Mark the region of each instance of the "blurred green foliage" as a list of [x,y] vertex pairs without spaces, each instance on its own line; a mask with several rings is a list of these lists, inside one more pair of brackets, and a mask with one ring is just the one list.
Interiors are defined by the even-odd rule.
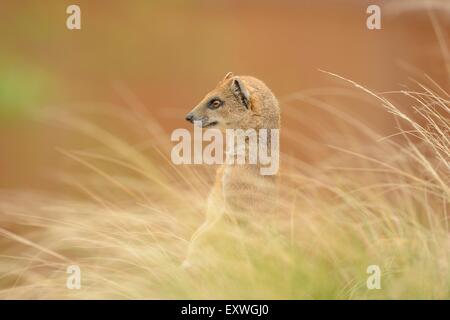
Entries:
[[50,93],[53,86],[51,76],[46,71],[31,65],[10,58],[0,57],[0,121],[3,122],[27,118],[29,116],[44,104]]

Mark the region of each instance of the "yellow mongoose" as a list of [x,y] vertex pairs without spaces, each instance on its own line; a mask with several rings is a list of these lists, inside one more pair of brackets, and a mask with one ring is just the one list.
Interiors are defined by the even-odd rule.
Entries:
[[[229,129],[256,130],[265,129],[278,131],[280,126],[280,111],[278,101],[272,92],[262,81],[250,76],[235,76],[230,72],[224,78],[186,117],[189,122],[201,121],[202,128],[216,128],[223,132]],[[258,214],[272,210],[277,197],[276,174],[268,175],[262,175],[260,170],[263,165],[259,162],[252,164],[247,162],[243,164],[234,164],[225,163],[217,170],[216,179],[208,200],[206,220],[195,233],[192,237],[188,251],[188,256],[183,265],[189,267],[191,253],[198,238],[217,222],[225,211],[242,212]],[[245,159],[249,158],[248,147],[249,137],[245,137],[244,141]],[[266,147],[271,150],[270,146],[279,141],[272,141],[269,131]]]

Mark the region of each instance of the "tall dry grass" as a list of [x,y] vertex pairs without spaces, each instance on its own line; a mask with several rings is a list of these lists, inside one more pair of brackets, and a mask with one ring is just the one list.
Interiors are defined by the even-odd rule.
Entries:
[[[62,156],[74,163],[58,176],[66,185],[60,192],[49,193],[3,191],[0,196],[0,298],[63,298],[149,298],[233,298],[316,299],[427,298],[448,299],[450,295],[449,181],[450,173],[450,100],[448,92],[429,79],[427,84],[415,83],[415,89],[379,94],[337,75],[330,74],[348,85],[325,92],[357,97],[365,107],[379,107],[381,112],[389,112],[397,120],[397,134],[385,138],[367,125],[329,105],[320,97],[323,92],[300,92],[283,100],[283,113],[301,122],[304,117],[297,103],[308,104],[332,113],[343,144],[332,146],[333,154],[315,166],[308,165],[282,148],[280,210],[275,215],[240,223],[223,220],[203,246],[199,258],[200,269],[185,270],[179,266],[185,255],[189,237],[203,220],[205,200],[209,191],[213,168],[173,166],[169,158],[171,145],[168,136],[152,118],[145,115],[136,101],[131,101],[147,135],[149,144],[135,145],[103,128],[71,115],[52,115],[51,123],[77,132],[92,141],[92,149],[76,150],[58,149]],[[82,287],[79,291],[66,289],[67,268],[70,264],[81,267]],[[367,268],[377,264],[382,270],[381,290],[367,290]],[[284,128],[284,139],[299,137],[293,128]],[[400,108],[392,102],[398,95],[408,101]],[[134,122],[121,114],[120,119],[126,123]],[[304,139],[314,151],[314,141]]]

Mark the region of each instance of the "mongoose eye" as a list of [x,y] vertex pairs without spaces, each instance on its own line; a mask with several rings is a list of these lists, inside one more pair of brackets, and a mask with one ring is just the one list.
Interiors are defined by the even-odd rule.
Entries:
[[212,109],[216,109],[220,107],[223,103],[220,99],[215,98],[215,99],[210,100],[209,104],[208,105],[209,108]]

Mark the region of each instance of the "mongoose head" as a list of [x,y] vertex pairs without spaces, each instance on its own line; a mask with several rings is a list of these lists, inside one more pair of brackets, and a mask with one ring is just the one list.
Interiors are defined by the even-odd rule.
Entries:
[[203,99],[191,112],[187,114],[186,119],[191,122],[200,121],[203,128],[234,129],[244,129],[279,128],[279,123],[280,119],[278,101],[268,87],[261,81],[255,78],[247,76],[235,76],[230,72],[225,77],[213,90],[206,95]]

